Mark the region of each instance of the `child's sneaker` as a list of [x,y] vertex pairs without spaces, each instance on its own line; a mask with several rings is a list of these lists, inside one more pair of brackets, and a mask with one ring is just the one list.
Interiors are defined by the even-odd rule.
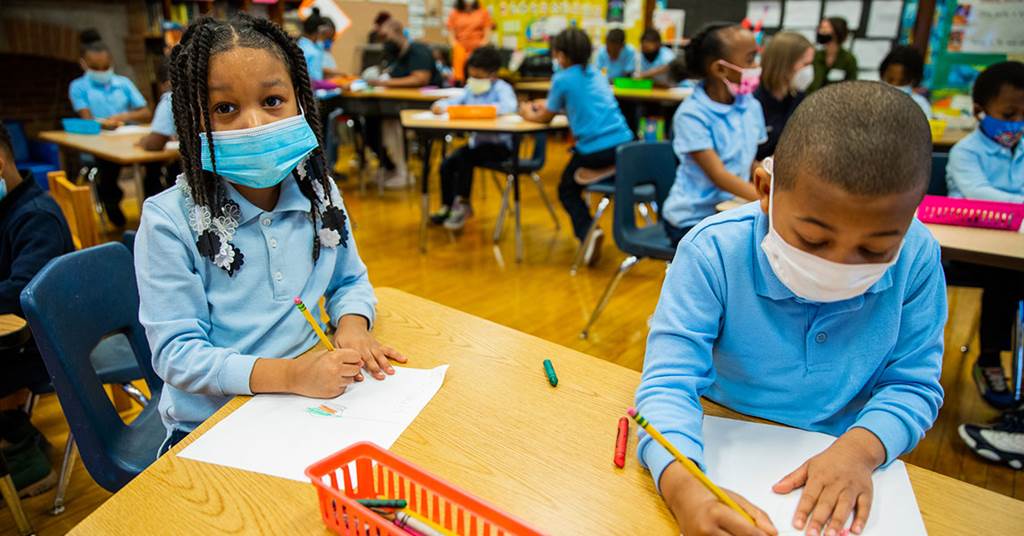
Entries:
[[436,225],[440,225],[445,222],[451,212],[451,208],[447,205],[442,205],[438,210],[434,212],[429,216],[429,220],[431,224]]
[[988,425],[962,424],[958,429],[960,436],[970,449],[980,456],[989,460],[1004,463],[1017,470],[1024,469],[1024,409],[1018,409],[1003,414],[999,423]]
[[457,231],[462,229],[465,225],[466,219],[473,214],[471,206],[467,203],[463,202],[460,200],[456,200],[446,220],[445,219],[443,224],[445,228],[451,231]]
[[1014,402],[1013,395],[1009,389],[1005,372],[1001,366],[984,366],[977,362],[973,366],[972,372],[975,382],[980,394],[985,401],[996,409],[1006,409],[1012,406]]

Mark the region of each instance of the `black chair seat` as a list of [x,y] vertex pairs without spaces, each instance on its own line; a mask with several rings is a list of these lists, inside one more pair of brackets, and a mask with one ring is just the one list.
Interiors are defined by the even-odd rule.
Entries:
[[[614,177],[588,185],[584,189],[585,191],[604,195],[614,195],[615,191],[615,186]],[[649,203],[654,201],[656,196],[655,191],[655,187],[651,184],[643,184],[634,188],[634,195],[637,202]]]
[[665,261],[671,261],[674,256],[675,250],[672,246],[663,226],[660,224],[656,224],[624,231],[623,236],[627,239],[618,246],[625,253],[642,258],[652,258]]

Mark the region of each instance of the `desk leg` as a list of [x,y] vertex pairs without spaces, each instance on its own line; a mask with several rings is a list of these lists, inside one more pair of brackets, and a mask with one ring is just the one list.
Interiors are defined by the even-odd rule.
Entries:
[[430,158],[433,139],[428,135],[424,134],[420,134],[420,142],[422,153],[421,199],[420,245],[420,249],[421,253],[426,253],[427,249],[427,229],[429,214],[429,182]]
[[140,219],[143,206],[145,200],[144,189],[144,173],[142,165],[138,163],[132,165],[136,190],[136,194],[138,203]]
[[522,262],[523,258],[523,245],[521,223],[521,214],[520,185],[517,173],[520,168],[520,159],[519,152],[521,141],[521,136],[514,136],[512,148],[513,160],[513,168],[510,172],[509,176],[512,181],[515,223],[515,234],[516,262]]

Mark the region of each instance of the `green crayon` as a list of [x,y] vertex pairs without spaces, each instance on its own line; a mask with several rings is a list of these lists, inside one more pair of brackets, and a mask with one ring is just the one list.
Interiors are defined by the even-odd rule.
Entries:
[[403,509],[407,507],[407,501],[403,499],[357,499],[357,502],[366,507],[371,508],[392,508]]
[[553,367],[552,363],[550,359],[544,359],[543,363],[548,380],[552,387],[557,387],[558,382],[558,378]]

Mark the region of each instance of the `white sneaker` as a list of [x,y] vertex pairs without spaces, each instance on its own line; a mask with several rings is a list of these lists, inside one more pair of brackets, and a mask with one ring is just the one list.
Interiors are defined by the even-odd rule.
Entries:
[[598,227],[592,235],[590,240],[586,245],[584,253],[583,263],[588,267],[593,266],[599,261],[601,254],[601,248],[603,244],[604,232]]
[[388,173],[384,179],[383,187],[388,190],[400,190],[409,188],[413,184],[408,174],[397,171],[388,172]]

